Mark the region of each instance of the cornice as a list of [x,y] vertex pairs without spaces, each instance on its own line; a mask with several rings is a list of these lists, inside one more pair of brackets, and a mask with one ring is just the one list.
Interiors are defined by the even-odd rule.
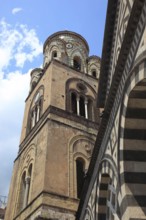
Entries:
[[106,20],[105,25],[104,37],[103,44],[102,54],[101,61],[101,65],[99,82],[98,93],[97,106],[101,108],[103,108],[105,103],[106,93],[108,77],[108,74],[110,62],[110,57],[112,49],[113,40],[114,34],[115,22],[117,14],[117,12],[116,14],[118,4],[118,0],[109,0],[108,3]]
[[[48,120],[52,120],[52,119],[47,117],[48,115],[52,113],[53,114],[59,116],[63,118],[68,119],[74,122],[76,122],[85,126],[89,128],[89,127],[96,130],[99,128],[99,124],[90,120],[83,118],[80,116],[78,116],[67,111],[53,106],[49,106],[47,110],[44,113],[38,122],[29,133],[20,145],[19,148],[19,152],[17,158],[16,157],[15,162],[21,154],[29,144],[34,137],[42,127]],[[63,124],[67,126],[69,124]],[[54,121],[58,123],[60,122],[56,121]]]

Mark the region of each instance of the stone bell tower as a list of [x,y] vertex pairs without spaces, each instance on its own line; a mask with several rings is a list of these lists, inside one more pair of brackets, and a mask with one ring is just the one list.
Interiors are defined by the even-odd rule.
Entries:
[[97,134],[99,121],[99,114],[95,102],[97,93],[100,64],[100,58],[96,56],[89,57],[89,48],[87,42],[83,37],[76,33],[68,31],[62,31],[54,34],[49,37],[44,44],[43,50],[44,58],[43,68],[37,68],[31,71],[30,91],[26,100],[23,124],[18,155],[15,161],[9,194],[8,204],[5,219],[8,220],[58,219],[64,220],[67,219],[74,219],[82,189],[85,174],[87,170]]

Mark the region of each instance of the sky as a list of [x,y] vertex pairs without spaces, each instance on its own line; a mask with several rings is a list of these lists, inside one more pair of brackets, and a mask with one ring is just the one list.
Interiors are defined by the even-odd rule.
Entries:
[[107,0],[51,0],[5,0],[4,2],[0,1],[0,79],[0,95],[1,99],[0,108],[0,160],[1,164],[0,169],[0,195],[7,196],[8,194],[10,181],[12,173],[13,163],[18,153],[20,136],[24,110],[25,103],[25,99],[28,95],[30,79],[30,73],[33,68],[41,67],[43,62],[43,55],[42,51],[43,45],[48,36],[58,31],[67,30],[76,32],[84,37],[88,42],[90,50],[90,55],[96,55],[101,56],[105,20],[106,14]]

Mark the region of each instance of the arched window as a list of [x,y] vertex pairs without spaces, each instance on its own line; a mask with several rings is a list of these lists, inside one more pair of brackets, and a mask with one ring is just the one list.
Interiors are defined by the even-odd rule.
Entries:
[[70,111],[73,113],[78,115],[79,116],[85,117],[87,119],[92,120],[94,118],[93,115],[93,100],[92,102],[91,98],[85,97],[82,95],[74,93],[76,92],[71,92],[70,99]]
[[92,76],[96,78],[97,76],[96,70],[92,70]]
[[25,181],[26,177],[26,173],[25,171],[22,175],[20,183],[20,191],[19,196],[18,207],[18,211],[21,211],[23,209],[24,205],[24,199],[26,187],[26,182]]
[[71,93],[71,108],[73,113],[77,114],[77,100],[76,102],[77,98],[75,93]]
[[57,56],[57,51],[53,51],[52,54],[52,58],[56,58]]
[[88,119],[91,120],[92,120],[93,116],[93,101],[90,99],[88,99]]
[[84,171],[85,167],[85,163],[83,159],[79,158],[76,160],[76,168],[77,182],[77,197],[80,198],[84,182],[84,177],[85,173]]
[[[32,164],[30,164],[30,165],[27,172],[26,171],[23,173],[20,184],[20,191],[19,198],[18,207],[18,211],[20,211],[26,207],[28,203],[30,194],[30,188],[32,176]],[[27,176],[26,174],[27,173]]]
[[79,101],[80,111],[80,116],[86,117],[85,116],[85,99],[82,97],[81,96]]
[[79,70],[80,72],[81,68],[81,59],[79,57],[75,56],[73,59],[73,65],[74,69]]
[[42,109],[42,95],[41,97],[39,93],[37,93],[37,94],[34,101],[34,105],[30,112],[30,126],[29,130],[31,130],[39,120],[41,115]]
[[30,193],[30,188],[32,176],[32,164],[30,164],[28,171],[28,177],[26,179],[27,183],[26,181],[27,185],[26,199],[26,206],[28,204]]

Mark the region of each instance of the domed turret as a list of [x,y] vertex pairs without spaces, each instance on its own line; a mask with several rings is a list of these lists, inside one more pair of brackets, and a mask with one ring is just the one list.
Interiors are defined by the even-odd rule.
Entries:
[[36,68],[32,70],[30,74],[31,75],[30,88],[30,92],[34,89],[37,83],[42,75],[42,69],[40,68]]
[[43,49],[44,59],[43,64],[43,68],[36,68],[33,70],[31,72],[30,93],[34,88],[41,77],[45,72],[48,66],[51,62],[52,60],[56,60],[65,65],[72,68],[73,69],[84,74],[86,74],[97,79],[99,78],[100,66],[100,58],[97,56],[90,56],[89,58],[89,47],[87,41],[80,35],[74,32],[68,31],[64,30],[66,31],[60,31],[55,33],[48,37],[44,44]]
[[93,55],[95,56],[90,56],[88,59],[88,74],[98,79],[99,77],[100,69],[100,65],[101,59],[97,56]]
[[44,51],[44,68],[52,59],[56,59],[74,68],[79,71],[87,73],[87,68],[86,61],[88,57],[89,52],[89,48],[87,43],[85,39],[80,35],[76,33],[68,31],[61,31],[52,35],[48,38],[44,44],[43,53]]

